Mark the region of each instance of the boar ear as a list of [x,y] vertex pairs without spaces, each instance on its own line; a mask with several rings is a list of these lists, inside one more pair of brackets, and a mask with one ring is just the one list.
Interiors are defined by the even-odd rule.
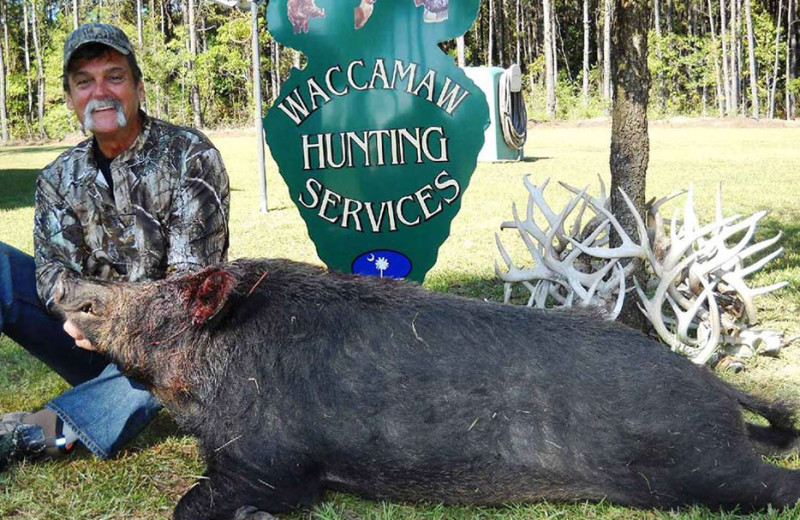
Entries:
[[187,293],[188,298],[187,305],[191,322],[195,325],[201,325],[219,314],[225,307],[233,291],[235,284],[234,276],[225,271],[214,269],[209,269],[191,277]]

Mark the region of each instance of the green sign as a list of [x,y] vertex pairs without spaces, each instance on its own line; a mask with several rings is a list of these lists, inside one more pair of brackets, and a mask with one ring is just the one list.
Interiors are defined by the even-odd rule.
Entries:
[[269,29],[275,40],[305,53],[309,61],[303,70],[294,69],[264,120],[267,142],[322,259],[332,270],[421,280],[435,263],[439,248],[449,234],[451,222],[457,213],[481,149],[488,120],[488,110],[484,95],[436,44],[454,38],[468,30],[477,16],[479,0],[274,0],[269,3],[267,15]]

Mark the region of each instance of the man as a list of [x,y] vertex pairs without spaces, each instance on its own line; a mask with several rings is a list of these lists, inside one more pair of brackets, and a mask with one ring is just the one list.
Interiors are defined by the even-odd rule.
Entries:
[[100,458],[110,457],[147,424],[159,407],[152,396],[120,373],[100,355],[77,347],[93,348],[71,321],[62,324],[45,310],[52,304],[55,283],[60,276],[83,276],[134,282],[158,279],[225,260],[228,253],[229,180],[218,152],[202,133],[149,118],[141,109],[145,89],[130,41],[118,27],[101,24],[82,25],[69,36],[64,46],[64,86],[66,103],[92,137],[64,153],[42,171],[36,186],[34,234],[35,259],[0,242],[0,330],[56,371],[74,387],[35,413],[9,413],[0,418],[0,469],[10,460],[65,454],[79,441]]

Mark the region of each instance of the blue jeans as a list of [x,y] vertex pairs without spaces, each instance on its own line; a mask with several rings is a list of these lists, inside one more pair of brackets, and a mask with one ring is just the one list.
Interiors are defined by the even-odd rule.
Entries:
[[111,456],[140,432],[157,412],[160,406],[154,397],[140,385],[128,379],[102,355],[76,347],[73,339],[63,331],[61,321],[49,314],[41,304],[36,293],[34,260],[31,256],[0,242],[0,332],[5,334],[51,368],[74,387],[48,403],[46,407],[54,412],[76,432],[80,441],[98,457],[107,458]]

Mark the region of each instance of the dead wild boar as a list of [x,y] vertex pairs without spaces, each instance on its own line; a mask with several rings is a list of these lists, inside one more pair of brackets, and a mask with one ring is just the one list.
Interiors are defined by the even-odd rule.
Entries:
[[[178,520],[260,518],[314,503],[327,488],[374,499],[481,504],[530,501],[606,501],[644,508],[669,508],[690,504],[746,510],[794,505],[800,496],[800,472],[765,463],[761,455],[792,449],[798,436],[789,407],[745,394],[636,331],[579,312],[558,312],[503,305],[430,292],[407,282],[332,273],[309,265],[283,260],[238,260],[189,275],[143,285],[62,279],[58,299],[60,312],[74,320],[92,342],[133,377],[149,385],[185,429],[198,437],[209,471],[181,500],[173,516]],[[742,409],[764,416],[771,426],[747,424]]]

